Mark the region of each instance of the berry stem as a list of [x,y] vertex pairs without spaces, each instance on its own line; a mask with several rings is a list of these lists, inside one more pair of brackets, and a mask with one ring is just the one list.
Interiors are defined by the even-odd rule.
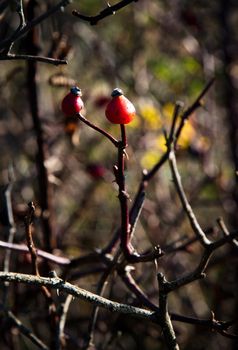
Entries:
[[127,142],[126,129],[124,124],[120,124],[121,132],[121,138],[122,144],[124,148],[124,150],[127,146]]
[[84,117],[82,114],[78,113],[77,112],[77,117],[84,123],[90,127],[103,135],[108,139],[118,148],[119,146],[119,141],[116,139],[110,134],[104,130],[94,124]]

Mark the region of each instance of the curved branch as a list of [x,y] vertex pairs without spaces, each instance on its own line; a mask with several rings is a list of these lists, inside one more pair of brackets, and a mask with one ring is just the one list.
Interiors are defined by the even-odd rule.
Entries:
[[[56,264],[63,265],[69,265],[71,262],[71,260],[65,257],[56,256],[50,253],[44,251],[40,249],[37,249],[37,255],[40,257],[52,262]],[[29,251],[26,245],[5,242],[0,240],[0,248],[4,248],[7,249],[24,253],[28,253]]]
[[108,16],[113,15],[119,10],[133,2],[137,2],[139,0],[122,0],[120,1],[114,5],[110,6],[109,4],[109,2],[107,7],[101,11],[98,15],[94,16],[88,16],[81,14],[76,10],[73,10],[72,13],[75,16],[85,21],[90,23],[90,25],[95,25],[101,20]]
[[94,305],[102,307],[112,312],[117,312],[130,315],[134,317],[139,318],[150,320],[156,322],[156,320],[154,316],[154,312],[143,309],[129,305],[116,302],[110,300],[100,296],[81,288],[64,281],[57,277],[53,278],[41,277],[27,274],[17,273],[10,273],[0,272],[0,281],[16,282],[23,283],[36,286],[42,286],[49,287],[53,289],[57,289],[62,292],[64,292],[82,300],[84,300]]

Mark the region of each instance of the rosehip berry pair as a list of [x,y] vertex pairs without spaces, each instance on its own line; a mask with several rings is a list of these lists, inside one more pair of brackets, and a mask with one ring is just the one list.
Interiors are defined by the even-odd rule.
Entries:
[[[111,123],[116,124],[127,124],[131,122],[134,118],[136,113],[134,105],[124,96],[121,89],[116,88],[112,92],[112,98],[107,105],[105,112],[106,117]],[[81,98],[81,90],[77,87],[73,87],[68,95],[66,95],[62,102],[62,110],[65,115],[69,117],[79,113],[84,106],[83,102]]]

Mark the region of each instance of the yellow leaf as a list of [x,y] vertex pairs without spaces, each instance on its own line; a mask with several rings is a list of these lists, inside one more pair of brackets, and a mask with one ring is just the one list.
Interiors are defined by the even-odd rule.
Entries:
[[165,152],[167,148],[166,146],[166,142],[165,138],[163,134],[162,134],[158,136],[156,140],[156,147],[157,147],[159,151]]
[[167,122],[167,120],[170,121],[172,120],[173,112],[174,114],[174,104],[169,102],[170,103],[166,103],[163,107],[162,112]]
[[149,129],[156,130],[160,128],[161,128],[162,124],[161,117],[159,110],[152,104],[144,104],[140,109],[140,113],[146,124],[146,125]]
[[127,123],[127,128],[130,128],[135,129],[139,127],[140,125],[140,120],[138,116],[136,115],[132,122],[131,121],[128,125]]
[[185,126],[184,126],[180,137],[178,143],[181,148],[187,148],[190,144],[195,136],[196,133],[194,128],[190,122],[186,122]]
[[153,150],[145,153],[141,159],[141,164],[142,168],[149,169],[153,167],[157,162],[159,158],[160,152],[155,150]]

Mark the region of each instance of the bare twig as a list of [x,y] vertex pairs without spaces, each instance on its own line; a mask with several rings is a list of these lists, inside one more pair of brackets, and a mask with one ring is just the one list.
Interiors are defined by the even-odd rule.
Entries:
[[27,245],[31,256],[32,268],[34,274],[38,276],[39,276],[39,271],[37,263],[37,252],[35,247],[34,244],[32,236],[32,225],[35,211],[35,207],[33,202],[28,203],[29,211],[25,218],[24,217],[25,233],[26,233]]
[[0,61],[11,60],[23,60],[30,61],[41,62],[55,65],[55,66],[67,64],[68,63],[67,60],[56,59],[47,57],[39,56],[28,55],[14,54],[10,53],[6,55],[0,55]]
[[45,350],[49,350],[49,347],[45,344],[28,328],[10,311],[8,311],[6,312],[7,316],[14,326],[18,328],[19,331],[29,339],[30,339],[32,343],[36,345],[39,349]]
[[[230,235],[230,233],[224,222],[224,221],[221,217],[217,219],[217,222],[224,236],[226,237]],[[234,247],[238,248],[238,241],[234,239],[232,241],[232,245],[234,245]]]
[[[40,249],[37,249],[37,256],[45,259],[56,264],[63,265],[69,265],[71,262],[71,260],[65,257],[60,257],[44,251]],[[5,248],[9,250],[25,253],[29,252],[28,247],[25,245],[13,243],[3,242],[5,241],[0,241],[0,248]]]
[[174,183],[181,202],[185,212],[186,213],[189,220],[191,226],[195,234],[196,235],[203,246],[207,246],[211,244],[211,242],[206,236],[206,235],[200,226],[194,213],[188,201],[182,185],[181,179],[178,171],[177,166],[175,155],[173,148],[172,146],[171,149],[169,153],[169,161],[172,174]]
[[141,304],[142,305],[150,309],[150,310],[154,310],[155,312],[159,312],[159,307],[157,306],[153,303],[151,301],[148,297],[142,290],[136,282],[132,276],[128,268],[124,268],[126,269],[118,269],[118,273],[120,277],[129,290],[135,295]]
[[210,249],[214,251],[216,249],[217,249],[227,243],[231,243],[234,239],[237,239],[238,235],[238,231],[236,230],[231,232],[230,231],[229,235],[222,238],[216,241],[211,243]]
[[64,331],[67,315],[69,308],[70,305],[73,299],[73,297],[72,295],[68,295],[66,298],[64,303],[62,304],[61,309],[59,320],[59,341],[63,346],[67,345],[65,343],[65,336]]
[[168,300],[167,302],[168,294],[166,287],[167,281],[162,273],[158,273],[157,277],[159,285],[159,305],[160,309],[159,320],[160,326],[161,326],[167,348],[170,350],[179,350],[179,346],[178,346],[175,334],[171,320],[168,310]]
[[232,340],[234,336],[237,338],[237,335],[235,335],[228,333],[227,330],[230,327],[236,322],[232,321],[221,321],[217,320],[213,317],[209,319],[203,319],[185,316],[172,313],[170,314],[171,320],[184,323],[200,326],[211,330],[212,331],[216,331],[222,335],[228,338],[232,338]]
[[18,6],[16,10],[19,16],[20,20],[20,28],[23,28],[26,24],[24,13],[23,6],[23,0],[18,0]]
[[[3,194],[3,197],[4,203],[1,203],[1,205],[5,205],[6,207],[7,216],[8,232],[7,231],[8,237],[8,244],[12,244],[16,230],[13,214],[12,205],[12,201],[11,197],[13,184],[13,177],[11,173],[12,171],[11,167],[9,167],[9,182],[7,185]],[[4,259],[3,268],[5,272],[9,272],[11,253],[10,251],[6,251]],[[6,281],[3,296],[3,305],[5,305],[7,298],[8,283]]]
[[88,16],[80,14],[77,10],[73,10],[72,13],[75,16],[81,19],[90,23],[90,25],[95,25],[101,20],[108,16],[113,15],[119,10],[133,2],[139,1],[137,0],[122,0],[120,1],[114,5],[109,5],[109,2],[107,7],[101,11],[98,15],[94,16]]
[[[108,265],[106,269],[102,275],[97,285],[97,295],[103,296],[104,293],[107,286],[107,282],[110,275],[116,268],[117,267],[117,263],[119,259],[122,254],[120,248],[118,248],[113,258],[108,261]],[[94,341],[95,332],[96,324],[99,312],[99,307],[96,305],[93,309],[90,319],[88,329],[88,336],[86,340],[84,348],[86,349],[86,350],[90,348],[91,345],[93,345]]]
[[[38,269],[37,258],[37,251],[34,245],[33,239],[32,236],[32,225],[34,216],[35,208],[33,202],[28,203],[29,211],[27,215],[24,220],[27,243],[31,258],[33,272],[36,276],[40,277],[39,268]],[[52,333],[54,334],[54,330],[58,328],[58,317],[56,313],[56,307],[50,291],[46,286],[42,285],[41,288],[43,294],[45,298],[49,308],[49,312],[51,320]],[[53,336],[52,339],[52,345],[55,349],[55,344],[58,339],[53,339]]]
[[169,143],[173,142],[173,139],[176,125],[179,114],[181,109],[182,109],[183,105],[183,103],[179,101],[178,100],[175,104],[173,116],[172,121],[171,127],[169,135],[168,140]]
[[60,10],[62,7],[66,7],[70,2],[69,0],[61,0],[60,2],[41,15],[33,19],[24,26],[19,30],[17,30],[8,38],[0,42],[0,50],[1,50],[7,47],[17,40],[19,39],[33,28],[46,19],[51,16],[56,12]]
[[[21,0],[15,0],[15,10],[19,17],[20,22],[16,30],[11,34],[9,38],[8,38],[10,42],[9,43],[5,48],[4,51],[5,54],[10,54],[10,51],[14,43],[14,40],[13,40],[15,36],[20,30],[24,28],[26,24],[24,12],[23,7],[23,1]],[[11,38],[12,40],[12,41],[10,40]]]
[[175,281],[167,282],[166,285],[167,292],[170,292],[181,287],[194,281],[200,279],[205,278],[205,270],[208,264],[210,258],[212,254],[212,250],[208,248],[204,250],[204,252],[198,265],[195,269],[194,271],[183,277],[179,278]]
[[186,122],[189,118],[195,111],[196,110],[203,105],[202,102],[203,97],[204,97],[213,84],[215,80],[215,78],[212,78],[206,85],[202,91],[196,99],[192,104],[192,105],[187,108],[183,113],[181,117],[181,121],[175,133],[175,139],[174,141],[176,146],[176,144],[178,139]]

